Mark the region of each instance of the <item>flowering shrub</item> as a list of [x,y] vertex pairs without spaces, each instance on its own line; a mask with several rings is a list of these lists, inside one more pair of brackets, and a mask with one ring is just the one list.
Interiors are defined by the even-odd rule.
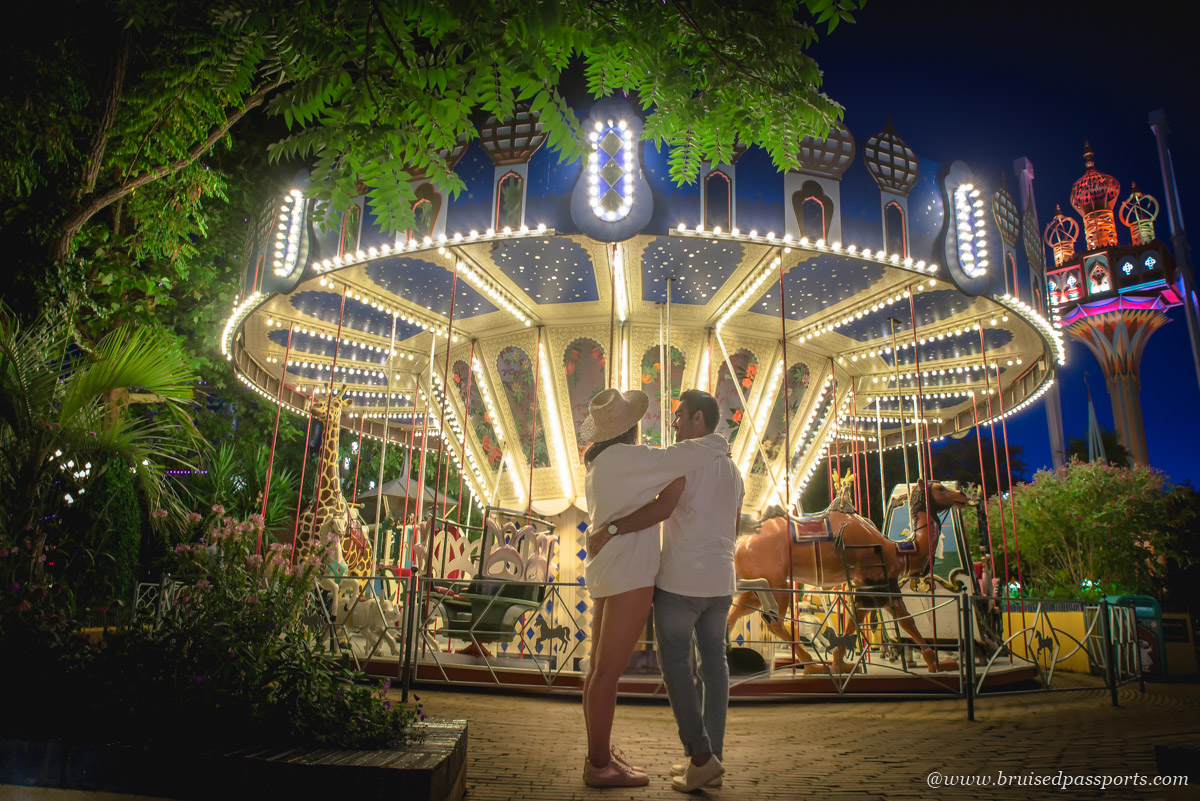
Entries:
[[299,744],[359,748],[383,747],[403,740],[416,712],[392,707],[384,698],[388,685],[363,686],[364,677],[329,655],[301,622],[301,612],[313,588],[312,577],[325,567],[328,555],[292,564],[290,546],[273,544],[263,557],[253,553],[262,530],[260,517],[241,522],[224,516],[216,506],[205,537],[176,548],[172,573],[185,584],[156,627],[137,625],[105,635],[101,648],[73,649],[68,658],[68,677],[83,708],[75,711],[79,721],[57,723],[102,739],[133,743],[158,741],[169,731],[173,746],[222,747]]
[[[998,498],[992,496],[986,509],[998,576],[1003,580],[1004,548],[1008,548],[1010,581],[1018,581],[1017,552],[1027,597],[1096,599],[1100,595],[1132,593],[1162,595],[1166,560],[1179,556],[1177,529],[1186,522],[1180,516],[1190,513],[1174,500],[1179,490],[1168,485],[1164,473],[1145,466],[1119,467],[1103,462],[1071,462],[1058,470],[1038,472],[1030,483],[1019,483],[1013,487],[1018,533],[1013,539],[1012,514],[1007,499],[1003,501],[1004,526],[1002,531]],[[976,542],[975,514],[963,514],[968,541]]]

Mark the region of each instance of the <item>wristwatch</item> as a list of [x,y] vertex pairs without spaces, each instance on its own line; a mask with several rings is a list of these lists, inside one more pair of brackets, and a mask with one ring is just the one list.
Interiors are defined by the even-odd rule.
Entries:
[[611,522],[607,527],[607,532],[611,535],[617,535],[618,531],[618,528],[615,522]]

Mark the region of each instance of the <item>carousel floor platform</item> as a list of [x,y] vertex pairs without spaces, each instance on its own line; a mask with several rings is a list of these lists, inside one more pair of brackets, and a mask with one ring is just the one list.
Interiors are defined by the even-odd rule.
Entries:
[[[805,674],[801,667],[784,666],[751,674],[731,676],[731,699],[747,701],[816,699],[848,695],[878,697],[910,697],[916,695],[954,696],[962,694],[962,672],[931,673],[922,666],[902,670],[899,664],[883,662],[864,665],[854,674]],[[418,660],[413,680],[423,685],[484,687],[523,692],[579,696],[582,690],[583,672],[578,670],[557,670],[552,665],[528,659],[497,657],[488,658],[454,653],[441,653]],[[976,666],[976,682],[982,677],[982,692],[1012,689],[1038,681],[1037,667],[1026,663],[1000,664],[999,660],[983,675],[983,666]],[[624,674],[618,688],[621,698],[667,698],[665,687],[657,670]],[[398,663],[395,659],[375,658],[364,663],[363,668],[368,674],[395,679],[398,674]]]

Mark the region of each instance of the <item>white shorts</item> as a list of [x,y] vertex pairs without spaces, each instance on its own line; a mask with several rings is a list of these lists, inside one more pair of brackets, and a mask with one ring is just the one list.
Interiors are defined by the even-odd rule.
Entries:
[[660,528],[657,524],[650,529],[612,537],[601,550],[598,556],[585,562],[586,587],[594,598],[607,597],[635,589],[654,586],[660,563]]

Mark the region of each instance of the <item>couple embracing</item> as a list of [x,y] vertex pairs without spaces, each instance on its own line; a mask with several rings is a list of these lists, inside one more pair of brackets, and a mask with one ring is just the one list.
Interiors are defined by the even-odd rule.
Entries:
[[[721,761],[728,694],[725,627],[735,585],[733,550],[744,487],[724,437],[714,432],[720,415],[715,397],[693,389],[682,393],[673,422],[677,443],[665,449],[639,445],[640,422],[650,403],[645,392],[606,389],[594,397],[580,433],[593,444],[586,454],[586,496],[592,523],[588,536],[587,585],[594,599],[592,655],[584,685],[584,713],[588,744],[584,783],[596,787],[642,786],[649,783],[647,772],[629,763],[610,741],[618,684],[652,608],[661,669],[687,760],[671,768],[673,788],[685,792],[720,785],[725,770]],[[691,665],[693,637],[698,651],[700,687],[694,684]],[[664,522],[660,548],[659,523]]]

